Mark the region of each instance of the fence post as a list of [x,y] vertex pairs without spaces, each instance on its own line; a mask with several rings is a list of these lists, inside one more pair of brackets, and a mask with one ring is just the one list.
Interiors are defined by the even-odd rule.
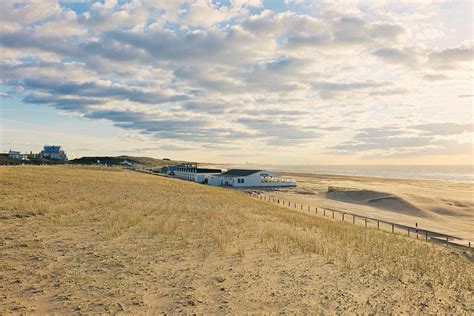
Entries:
[[418,228],[418,223],[416,223],[416,238],[419,239]]
[[294,202],[294,208],[296,208],[296,202]]
[[428,233],[429,232],[425,231],[426,242],[428,239]]
[[325,216],[326,210],[327,209],[323,209],[323,216]]
[[468,247],[471,248],[471,242],[469,240],[468,244]]
[[308,205],[308,213],[310,210],[310,205]]
[[392,224],[392,233],[394,233],[394,224]]
[[379,224],[379,220],[377,220],[377,228],[378,230],[380,225]]
[[315,207],[316,214],[318,214],[318,209],[319,208]]
[[446,241],[449,242],[449,238],[450,237],[446,236]]
[[301,204],[301,210],[303,210],[303,204]]
[[332,217],[334,220],[334,210],[332,210]]
[[409,227],[407,228],[408,236],[410,236],[410,228]]
[[364,218],[365,222],[365,226],[367,229],[367,218]]
[[355,224],[355,215],[353,215],[353,224]]
[[342,213],[342,222],[344,222],[344,219],[345,213]]

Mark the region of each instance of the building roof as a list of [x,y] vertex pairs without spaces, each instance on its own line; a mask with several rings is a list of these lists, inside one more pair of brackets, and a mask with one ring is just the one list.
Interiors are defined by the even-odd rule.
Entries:
[[203,168],[196,168],[196,172],[199,173],[221,173],[222,171],[221,169],[217,169]]
[[244,176],[248,176],[256,173],[261,171],[263,170],[258,170],[240,169],[232,169],[225,172],[220,175],[225,176],[235,177]]
[[61,148],[61,146],[54,146],[56,145],[51,146],[45,145],[43,151],[43,152],[50,153],[59,153]]

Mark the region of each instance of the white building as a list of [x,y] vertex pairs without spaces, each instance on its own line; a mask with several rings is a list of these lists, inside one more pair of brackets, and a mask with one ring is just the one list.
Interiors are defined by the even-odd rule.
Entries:
[[200,168],[197,167],[197,164],[189,163],[184,163],[186,164],[181,164],[175,167],[173,171],[169,173],[169,174],[178,178],[192,181],[200,183],[208,183],[208,178],[214,175],[222,173],[220,169]]
[[278,176],[277,174],[264,170],[232,169],[228,171],[208,178],[208,184],[218,186],[247,187],[296,187],[296,180]]
[[129,166],[133,166],[133,163],[132,163],[127,160],[124,160],[119,163],[120,165]]
[[22,160],[28,160],[28,155],[26,154],[21,154],[20,151],[13,151],[10,149],[8,153],[8,157],[15,159]]

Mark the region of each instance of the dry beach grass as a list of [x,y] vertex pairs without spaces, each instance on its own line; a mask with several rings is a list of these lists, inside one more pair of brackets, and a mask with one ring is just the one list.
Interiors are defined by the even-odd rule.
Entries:
[[206,186],[179,180],[119,170],[65,166],[29,167],[0,167],[0,313],[22,312],[49,313],[158,313],[206,313],[345,312],[350,313],[397,312],[468,313],[473,311],[474,265],[471,261],[472,253],[347,224],[335,222],[257,201],[238,191]]

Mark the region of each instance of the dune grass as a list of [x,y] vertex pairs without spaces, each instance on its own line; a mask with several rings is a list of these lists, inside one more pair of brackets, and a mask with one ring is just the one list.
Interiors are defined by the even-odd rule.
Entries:
[[125,235],[135,234],[159,243],[165,249],[188,251],[199,260],[215,257],[236,257],[243,261],[249,254],[275,257],[283,260],[299,255],[317,256],[338,264],[350,274],[385,279],[402,279],[406,282],[415,283],[427,280],[437,286],[472,294],[474,273],[473,265],[461,251],[430,243],[344,223],[336,222],[286,209],[253,199],[238,191],[201,185],[180,180],[148,175],[113,169],[87,168],[70,166],[0,167],[0,211],[3,216],[11,216],[18,213],[38,214],[57,225],[98,225],[100,238],[105,240],[119,238]]

